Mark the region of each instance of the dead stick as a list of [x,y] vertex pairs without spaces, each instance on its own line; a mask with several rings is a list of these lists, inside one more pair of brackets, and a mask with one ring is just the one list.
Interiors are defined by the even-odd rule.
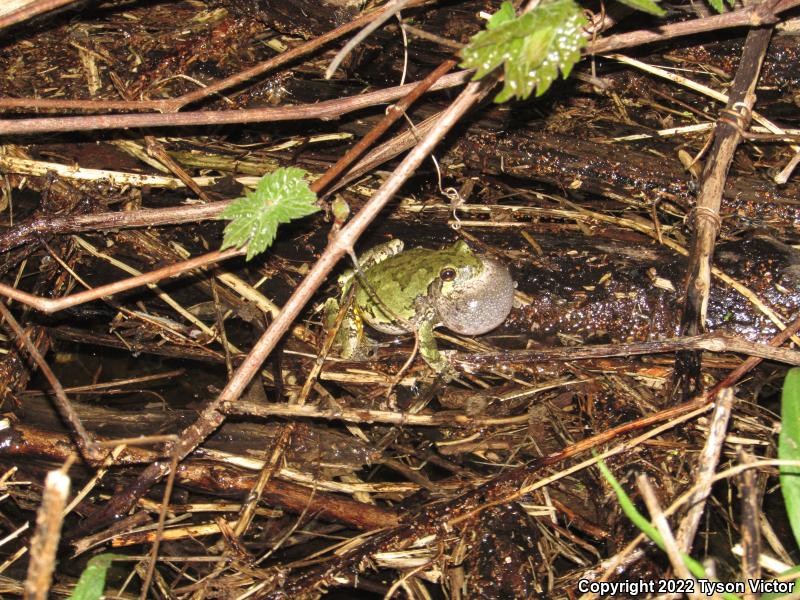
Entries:
[[[755,100],[754,92],[762,64],[772,33],[772,26],[751,29],[748,34],[741,61],[732,85],[727,106],[723,112],[727,117],[718,119],[714,133],[714,141],[703,171],[701,188],[693,217],[694,228],[685,288],[686,294],[679,332],[683,335],[696,335],[705,329],[706,314],[711,285],[711,269],[713,253],[720,225],[719,213],[726,179],[733,155],[742,138],[741,131],[749,126],[751,113]],[[676,371],[683,379],[684,396],[692,392],[692,381],[696,392],[700,387],[700,367],[698,353],[683,353],[677,358]]]
[[689,507],[687,513],[681,521],[677,535],[678,546],[681,551],[688,554],[705,508],[705,502],[711,490],[711,484],[717,468],[734,402],[733,392],[730,388],[726,388],[716,395],[715,407],[710,420],[709,431],[706,441],[697,462],[697,467],[693,473],[693,479],[701,486],[691,497],[687,503]]
[[59,413],[75,435],[78,447],[86,460],[92,464],[102,461],[105,457],[105,453],[98,451],[91,436],[85,428],[80,418],[71,403],[59,381],[37,348],[3,302],[0,302],[0,314],[7,323],[9,327],[16,336],[18,343],[26,349],[35,365],[38,367],[49,383],[54,393],[54,402]]
[[357,159],[384,133],[388,130],[390,126],[398,120],[412,104],[436,82],[457,64],[455,60],[450,59],[442,63],[413,89],[410,93],[394,105],[388,108],[386,116],[377,124],[354,146],[318,179],[314,181],[311,187],[317,193],[321,191]]
[[794,365],[800,365],[800,352],[787,349],[777,348],[770,344],[754,343],[722,333],[710,333],[697,336],[629,343],[592,345],[573,347],[505,351],[456,355],[454,362],[465,367],[476,367],[509,363],[525,363],[558,360],[580,360],[618,356],[626,356],[673,352],[681,350],[704,350],[714,352],[733,352]]
[[[274,478],[266,484],[263,495],[264,502],[298,514],[308,510],[326,520],[338,522],[357,529],[368,530],[396,525],[398,520],[394,511],[354,500],[350,497],[318,489],[312,493],[312,487]],[[73,453],[69,437],[62,433],[40,429],[19,423],[15,423],[10,427],[0,431],[0,457],[4,462],[18,465],[42,458],[55,462],[64,462]],[[177,472],[177,481],[185,487],[215,495],[225,495],[243,498],[251,491],[257,479],[257,474],[214,460],[201,457],[197,459],[192,458],[179,465]],[[148,449],[128,446],[115,462],[122,465],[150,463],[158,457],[157,453]],[[101,438],[98,443],[105,446],[109,443],[116,444],[121,441]],[[70,532],[71,538],[77,537]]]
[[43,235],[75,233],[108,229],[133,228],[186,223],[202,221],[216,218],[232,201],[226,200],[195,206],[180,206],[157,209],[142,209],[134,211],[120,211],[81,215],[53,216],[39,216],[18,225],[0,236],[0,252],[28,243]]
[[64,508],[70,492],[70,479],[66,473],[67,469],[50,471],[46,477],[41,504],[37,512],[36,529],[30,543],[30,558],[25,586],[24,599],[29,600],[45,600],[49,595],[52,578],[56,563],[56,556],[60,539]]
[[[694,581],[693,577],[683,560],[667,518],[662,509],[655,489],[645,473],[640,473],[636,479],[637,486],[646,505],[652,522],[656,527],[661,535],[663,545],[676,576],[685,581]],[[690,600],[703,600],[700,595],[699,588],[691,587],[691,591],[687,595]]]
[[222,251],[216,251],[130,278],[80,292],[72,295],[54,299],[37,296],[8,285],[0,283],[0,294],[32,307],[44,313],[49,314],[101,298],[109,296],[183,273],[198,268],[244,254],[245,250],[233,248]]
[[[182,126],[199,126],[289,121],[311,119],[328,120],[337,118],[348,113],[399,99],[412,92],[420,82],[416,82],[359,95],[302,105],[217,111],[198,111],[182,113],[146,113],[12,119],[0,120],[0,135],[30,134],[49,132],[88,131],[149,127]],[[464,84],[471,75],[472,71],[461,71],[440,79],[432,89],[446,89]]]
[[[721,381],[712,388],[709,393],[709,397],[713,397],[713,395],[719,393],[722,389],[733,386],[739,379],[754,368],[764,360],[760,357],[752,356],[746,360],[738,367],[732,371]],[[777,334],[773,339],[768,342],[769,346],[779,347],[800,330],[800,316],[782,331]]]
[[[758,485],[756,471],[751,468],[743,471],[737,478],[737,484],[741,501],[741,505],[739,522],[742,534],[742,545],[741,572],[743,581],[756,581],[762,578],[761,565],[759,561],[761,554],[761,526],[763,494],[761,493],[762,487]],[[754,457],[742,448],[740,446],[737,450],[737,457],[740,464],[751,465],[755,462]],[[742,600],[757,600],[761,596],[752,590],[746,590]]]
[[744,26],[754,26],[774,21],[774,16],[790,9],[800,4],[800,0],[781,0],[777,2],[764,2],[739,10],[703,18],[664,25],[646,30],[640,30],[606,37],[591,43],[587,50],[590,54],[601,54],[625,48],[633,47],[700,33]]

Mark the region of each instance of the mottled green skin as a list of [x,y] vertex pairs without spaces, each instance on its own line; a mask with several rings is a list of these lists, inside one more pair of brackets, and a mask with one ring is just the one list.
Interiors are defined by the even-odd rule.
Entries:
[[[364,271],[367,286],[359,285],[355,294],[354,305],[362,318],[372,327],[384,333],[396,334],[412,332],[420,322],[436,319],[431,312],[434,307],[428,302],[432,284],[441,285],[441,294],[446,295],[461,282],[472,279],[481,272],[483,265],[464,242],[459,241],[449,248],[438,250],[419,248],[411,249],[389,257]],[[455,270],[456,278],[452,281],[441,281],[440,273],[447,268]],[[372,290],[379,300],[374,299]]]
[[[352,302],[339,329],[336,341],[344,358],[364,355],[363,322],[382,333],[395,334],[417,332],[420,355],[438,372],[444,372],[449,366],[444,356],[438,351],[432,330],[442,324],[456,331],[460,331],[458,318],[462,309],[480,312],[483,294],[496,295],[497,286],[494,281],[481,281],[481,275],[486,276],[487,264],[497,269],[497,264],[475,254],[462,240],[443,250],[417,248],[402,252],[402,241],[393,240],[368,251],[359,260],[363,279],[349,271],[340,278],[341,296],[337,299],[331,298],[326,303],[327,320],[330,326],[334,323],[342,300],[346,299],[352,286],[357,284]],[[510,288],[513,296],[513,283],[505,267],[501,267],[500,287]],[[501,317],[500,322],[507,314],[507,310]]]

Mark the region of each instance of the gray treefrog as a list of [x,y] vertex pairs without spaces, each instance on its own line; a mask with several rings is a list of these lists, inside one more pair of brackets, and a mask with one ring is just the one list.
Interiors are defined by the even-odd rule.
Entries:
[[339,278],[340,294],[338,298],[329,298],[325,304],[327,327],[334,325],[341,303],[349,296],[352,286],[356,287],[335,341],[344,358],[363,357],[371,340],[364,335],[363,322],[381,333],[394,334],[417,332],[419,340],[419,351],[425,361],[438,373],[444,373],[450,366],[443,353],[438,350],[433,333],[434,327],[443,326],[462,335],[481,335],[499,326],[510,313],[516,285],[505,264],[474,252],[461,239],[449,247],[439,250],[416,248],[404,251],[402,240],[393,240],[369,250],[358,259],[364,282],[350,269]]

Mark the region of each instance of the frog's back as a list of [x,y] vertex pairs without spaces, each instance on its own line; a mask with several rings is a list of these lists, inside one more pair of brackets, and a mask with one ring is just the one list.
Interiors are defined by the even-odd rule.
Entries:
[[[446,259],[442,260],[441,252],[424,248],[414,248],[389,257],[368,269],[364,274],[370,287],[380,298],[380,302],[372,298],[371,294],[361,286],[357,289],[355,300],[356,306],[369,325],[381,332],[397,334],[412,331],[398,322],[397,317],[413,325],[418,320],[420,307],[420,298],[427,295],[430,284],[437,276]],[[390,314],[386,314],[381,305],[385,305]]]

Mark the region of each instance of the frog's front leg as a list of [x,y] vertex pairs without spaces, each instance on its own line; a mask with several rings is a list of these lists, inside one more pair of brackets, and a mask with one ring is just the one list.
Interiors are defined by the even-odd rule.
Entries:
[[453,370],[452,366],[447,359],[444,353],[439,350],[434,335],[433,321],[424,321],[418,327],[417,332],[419,343],[419,353],[423,358],[438,374],[446,376],[450,374]]
[[[334,341],[334,346],[338,348],[342,358],[346,359],[357,358],[362,350],[362,341],[364,336],[362,320],[353,309],[351,301],[343,317]],[[329,332],[334,328],[341,308],[339,301],[335,298],[329,298],[325,303],[326,328]]]

